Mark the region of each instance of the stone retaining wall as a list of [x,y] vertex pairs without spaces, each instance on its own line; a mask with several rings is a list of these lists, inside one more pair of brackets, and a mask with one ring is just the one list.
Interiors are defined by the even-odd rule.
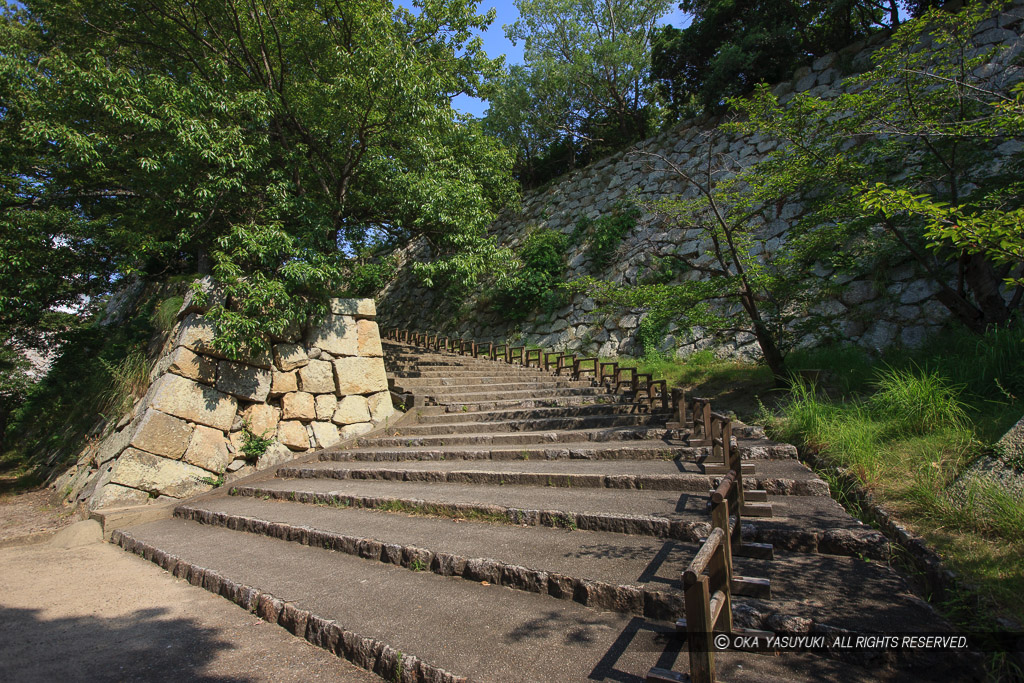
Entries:
[[[570,234],[580,218],[595,218],[609,211],[617,202],[628,198],[638,205],[668,197],[692,198],[698,192],[672,173],[665,162],[645,153],[657,154],[693,173],[705,162],[709,135],[716,135],[714,150],[745,166],[755,163],[777,147],[774,141],[758,136],[741,137],[718,132],[719,118],[700,117],[568,175],[547,188],[524,196],[520,210],[505,212],[490,228],[502,245],[515,247],[531,229],[546,228]],[[581,349],[607,356],[640,352],[632,343],[643,314],[638,310],[601,311],[592,299],[578,295],[560,310],[536,313],[521,323],[506,324],[475,296],[456,311],[434,292],[421,286],[406,266],[413,261],[433,258],[429,246],[421,240],[397,252],[401,273],[378,298],[384,326],[434,331],[481,340],[515,339],[558,350]],[[912,261],[890,264],[885,272],[841,273],[821,264],[813,271],[826,291],[839,291],[810,312],[834,321],[800,340],[805,346],[832,337],[875,350],[898,344],[914,348],[939,329],[950,314],[934,297],[938,287]],[[656,255],[708,253],[710,245],[701,230],[661,225],[651,214],[644,214],[608,266],[596,276],[617,283],[636,284]],[[830,99],[850,90],[843,77],[869,68],[872,53],[885,38],[880,34],[872,44],[858,43],[797,70],[790,80],[776,85],[772,91],[784,102],[799,92]],[[1020,80],[1022,68],[1017,64],[1024,47],[1021,35],[1024,0],[1016,0],[977,27],[974,38],[977,53],[998,48],[992,63],[981,68],[978,77]],[[759,356],[752,334],[741,333],[725,341],[708,336],[702,329],[683,329],[671,324],[661,348],[682,356],[713,346],[721,355]],[[763,258],[770,259],[785,246],[785,233],[805,214],[801,201],[778,205],[774,219],[763,226]],[[1011,140],[1000,144],[982,172],[997,173],[1009,157],[1024,151],[1022,140]],[[567,255],[567,281],[591,272],[583,245],[575,245]],[[682,277],[700,277],[696,270]]]
[[[333,299],[327,320],[240,361],[230,360],[211,346],[214,328],[189,295],[151,373],[149,390],[120,422],[82,452],[77,463],[53,485],[70,502],[86,503],[90,509],[141,504],[158,497],[184,498],[206,491],[221,483],[283,462],[315,448],[324,448],[369,431],[395,414],[386,379],[374,302],[369,299]],[[243,451],[245,431],[274,441],[258,459],[248,458]]]

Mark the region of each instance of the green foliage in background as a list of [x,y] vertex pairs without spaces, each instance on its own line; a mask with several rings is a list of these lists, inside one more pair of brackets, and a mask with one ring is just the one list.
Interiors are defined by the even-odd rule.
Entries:
[[524,319],[539,307],[554,308],[560,298],[559,285],[563,282],[566,264],[566,252],[570,242],[568,235],[550,229],[535,229],[524,238],[517,254],[519,263],[513,268],[503,268],[491,289],[492,308],[506,320],[515,321]]
[[591,273],[601,273],[609,263],[625,237],[634,229],[641,214],[641,209],[632,203],[618,202],[611,210],[594,219],[583,217],[578,220],[573,233],[573,241],[584,245],[586,255],[590,262]]
[[423,234],[443,252],[451,246],[476,240],[515,191],[508,179],[512,156],[477,124],[450,109],[452,96],[478,93],[482,83],[497,74],[501,63],[486,57],[474,33],[491,23],[494,13],[478,14],[473,0],[423,0],[414,12],[387,2],[319,3],[308,0],[247,6],[199,0],[172,3],[99,0],[32,0],[0,6],[0,77],[4,113],[0,121],[0,262],[0,281],[25,279],[22,287],[4,287],[0,308],[0,335],[7,337],[13,326],[33,326],[44,311],[109,289],[112,275],[161,276],[208,270],[225,286],[229,304],[211,312],[219,327],[217,346],[231,354],[256,343],[260,334],[280,332],[289,322],[323,312],[325,299],[343,288],[347,272],[345,255],[385,237],[401,239]]
[[1004,49],[978,50],[973,39],[976,25],[992,13],[988,5],[974,2],[961,12],[931,11],[904,26],[873,56],[874,68],[848,82],[848,92],[832,100],[820,100],[801,92],[783,105],[763,86],[748,100],[733,103],[749,118],[734,128],[740,132],[766,134],[785,143],[775,155],[779,163],[817,169],[831,205],[825,216],[836,222],[861,226],[849,239],[835,242],[844,252],[865,254],[864,270],[871,269],[870,255],[899,253],[900,260],[910,260],[939,288],[936,297],[960,323],[981,334],[989,326],[1007,324],[1019,308],[1023,297],[1024,249],[1020,176],[1024,159],[1020,153],[995,163],[992,150],[1006,143],[1017,146],[1024,138],[1022,88],[1009,89],[1013,72]]

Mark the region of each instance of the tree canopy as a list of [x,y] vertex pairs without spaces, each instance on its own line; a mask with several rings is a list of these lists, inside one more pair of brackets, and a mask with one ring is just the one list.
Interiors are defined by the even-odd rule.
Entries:
[[900,24],[898,0],[830,0],[826,3],[803,0],[683,0],[679,7],[693,16],[692,23],[686,28],[664,27],[657,30],[652,51],[652,78],[658,82],[671,109],[677,116],[696,108],[719,111],[729,97],[746,94],[761,82],[774,83],[785,79],[803,62],[843,48],[881,27],[894,28]]
[[651,40],[657,21],[670,10],[671,0],[515,0],[521,18],[505,28],[510,41],[524,41],[524,67],[514,67],[492,91],[485,126],[519,151],[517,170],[525,185],[534,184],[589,161],[594,155],[647,136],[656,127],[649,78]]
[[482,82],[497,73],[501,62],[487,58],[473,31],[487,27],[494,14],[477,14],[477,0],[419,0],[410,11],[385,0],[271,3],[263,0],[59,0],[31,0],[22,7],[4,4],[0,56],[0,221],[4,233],[0,333],[31,325],[40,311],[110,288],[112,278],[210,270],[228,287],[229,305],[216,311],[229,347],[264,332],[280,332],[297,316],[322,310],[325,297],[343,287],[346,259],[372,240],[424,235],[436,243],[479,239],[497,209],[510,198],[510,154],[476,123],[456,114],[449,103],[458,93],[477,94]]

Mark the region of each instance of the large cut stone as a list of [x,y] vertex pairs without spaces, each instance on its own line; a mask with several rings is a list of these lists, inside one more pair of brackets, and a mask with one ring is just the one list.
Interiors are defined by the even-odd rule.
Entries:
[[[212,323],[201,316],[190,314],[180,323],[177,334],[177,345],[186,347],[194,352],[218,358],[225,358],[224,354],[214,348],[212,343],[215,335],[215,329]],[[261,348],[254,350],[244,350],[239,356],[237,360],[269,370],[272,366],[272,357],[269,348]]]
[[266,469],[292,460],[295,456],[292,451],[279,441],[274,441],[258,459],[255,466],[256,471],[261,471]]
[[338,407],[338,398],[332,394],[323,394],[315,397],[315,404],[316,420],[327,421],[332,419]]
[[306,393],[318,394],[335,393],[335,381],[331,362],[323,360],[310,360],[306,366],[299,369],[298,374],[299,390]]
[[89,502],[88,507],[92,510],[103,508],[124,507],[148,504],[149,494],[144,491],[115,484],[106,484],[93,495]]
[[179,498],[192,496],[212,488],[212,484],[207,481],[211,475],[203,469],[184,462],[170,459],[129,448],[117,460],[110,477],[110,482],[160,495],[167,495]]
[[389,391],[384,391],[373,395],[368,398],[368,405],[371,417],[374,422],[380,422],[386,420],[396,412],[392,400],[391,395]]
[[183,303],[177,314],[178,318],[189,313],[203,313],[213,306],[226,304],[226,295],[222,286],[215,282],[211,276],[207,275],[195,281],[186,292]]
[[334,366],[339,395],[362,394],[374,393],[388,389],[383,359],[375,358],[365,358],[351,357],[334,360]]
[[311,424],[315,439],[320,448],[328,448],[336,444],[340,441],[339,431],[337,426],[329,422],[320,422],[318,421]]
[[321,324],[310,329],[308,336],[309,344],[329,353],[341,356],[355,356],[358,352],[358,333],[355,319],[351,316],[333,315],[328,315]]
[[381,341],[377,324],[372,320],[357,320],[358,340],[358,355],[364,357],[383,357]]
[[131,446],[151,453],[175,459],[180,458],[187,448],[192,432],[192,427],[185,421],[151,408],[144,413],[138,424],[130,441]]
[[155,379],[166,372],[171,372],[205,384],[214,384],[216,377],[216,365],[215,361],[195,353],[183,346],[178,346],[169,353],[162,356],[154,367],[151,376],[151,380]]
[[184,455],[184,461],[212,472],[223,473],[226,467],[235,457],[228,451],[224,433],[218,430],[202,426],[196,426],[187,450]]
[[348,439],[363,435],[373,430],[373,425],[369,422],[365,423],[350,424],[340,429],[340,435],[342,439]]
[[248,401],[262,402],[266,400],[270,392],[272,376],[271,370],[229,361],[221,361],[218,365],[218,374],[216,387],[220,390]]
[[331,305],[332,313],[339,315],[347,315],[365,317],[372,317],[376,315],[375,303],[373,299],[346,299],[336,298],[331,300]]
[[305,426],[302,422],[285,420],[281,422],[278,427],[278,440],[290,449],[304,451],[310,447],[308,435]]
[[280,410],[267,404],[259,403],[250,406],[242,412],[242,418],[253,434],[262,438],[268,438],[276,433],[277,425],[280,418]]
[[230,429],[237,410],[237,401],[234,397],[175,374],[164,375],[155,382],[149,393],[151,407],[170,415],[225,431]]
[[273,398],[288,393],[298,391],[297,372],[280,372],[276,370],[272,372],[272,382],[270,394]]
[[278,368],[283,371],[290,371],[305,366],[309,361],[306,351],[301,345],[290,343],[276,344],[273,349],[275,362]]
[[337,424],[346,425],[362,422],[366,422],[371,419],[371,415],[367,400],[365,397],[357,395],[349,395],[341,399],[335,412],[331,420]]
[[297,420],[312,421],[316,416],[314,398],[312,394],[301,392],[286,394],[282,399],[282,419],[287,420]]

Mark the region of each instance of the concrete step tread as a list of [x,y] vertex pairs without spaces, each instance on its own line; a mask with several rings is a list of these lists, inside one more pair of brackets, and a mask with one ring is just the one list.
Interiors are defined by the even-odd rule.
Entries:
[[[501,400],[471,405],[494,405],[495,407],[476,410],[462,410],[456,405],[452,410],[441,406],[424,406],[419,417],[421,423],[428,424],[456,422],[471,418],[478,420],[501,421],[512,419],[575,416],[594,414],[613,414],[619,411],[630,411],[634,409],[633,403],[619,396],[607,395],[606,399],[599,402],[585,403],[579,402],[555,405],[522,406],[523,402],[518,400]],[[569,397],[578,400],[584,400],[579,397]],[[547,401],[553,399],[537,399],[541,401]]]
[[[646,630],[622,653],[615,647],[633,618],[621,613],[594,611],[575,602],[550,599],[544,596],[371,562],[345,554],[175,519],[134,527],[129,532],[132,537],[220,575],[227,580],[253,587],[365,638],[379,640],[397,651],[457,675],[483,681],[585,681],[597,667],[601,677],[623,675],[641,677],[657,662],[660,651]],[[614,663],[600,671],[606,653],[614,653]]]
[[[624,460],[475,460],[411,461],[378,463],[319,461],[301,464],[302,468],[321,469],[357,469],[380,468],[419,471],[453,472],[458,471],[501,472],[539,472],[553,474],[591,474],[618,475],[641,474],[649,475],[702,474],[703,470],[698,463],[684,460]],[[809,468],[798,460],[766,460],[756,462],[756,474],[744,477],[772,478],[819,479]]]
[[[555,573],[578,581],[593,581],[615,586],[632,586],[677,596],[665,609],[677,606],[682,590],[680,575],[695,555],[699,545],[675,540],[590,531],[570,532],[553,528],[504,525],[387,513],[362,509],[343,509],[237,497],[222,497],[186,505],[190,508],[345,535],[473,559],[478,558],[549,574]],[[817,623],[852,630],[914,630],[929,618],[930,609],[914,596],[904,580],[886,564],[849,557],[831,556],[816,557],[780,551],[772,561],[736,557],[734,563],[737,575],[771,579],[773,594],[770,603],[735,597],[738,603],[747,602],[764,611],[812,619]],[[843,586],[852,586],[856,589],[848,592]]]
[[588,430],[604,427],[627,426],[645,426],[654,425],[664,427],[666,416],[658,414],[632,413],[621,412],[606,415],[596,414],[578,416],[529,418],[501,421],[492,420],[436,423],[416,423],[395,428],[402,435],[443,435],[447,434],[464,435],[485,432],[543,432],[571,430]]
[[[470,506],[483,510],[489,507],[535,511],[555,511],[568,514],[619,517],[638,516],[691,524],[708,522],[707,495],[674,491],[606,489],[453,483],[434,483],[363,480],[307,479],[277,479],[247,487],[259,495],[260,491],[303,494],[329,494],[362,498],[413,501],[445,505]],[[851,517],[832,498],[795,496],[770,497],[773,518],[745,519],[744,523],[767,528],[797,531],[820,532],[829,529],[862,530],[864,525]]]
[[423,435],[411,434],[403,427],[390,430],[396,434],[391,435],[360,438],[356,443],[361,447],[382,447],[405,446],[434,447],[442,444],[449,445],[479,445],[483,444],[508,445],[527,443],[590,442],[615,442],[663,439],[671,436],[671,431],[663,427],[649,427],[640,425],[566,430],[565,429],[507,432],[509,431],[463,433],[429,434]]

